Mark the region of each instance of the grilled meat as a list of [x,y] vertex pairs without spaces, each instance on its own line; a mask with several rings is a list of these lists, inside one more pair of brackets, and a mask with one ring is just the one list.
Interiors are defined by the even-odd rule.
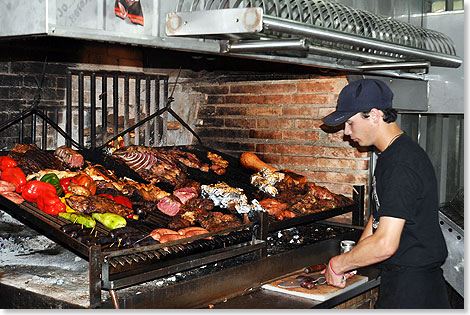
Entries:
[[173,195],[178,198],[181,202],[182,204],[186,204],[189,200],[194,198],[198,196],[198,194],[196,190],[192,188],[188,187],[184,187],[173,191]]
[[131,214],[133,214],[133,210],[122,205],[109,198],[100,196],[85,196],[73,195],[65,199],[68,206],[77,212],[82,213],[91,213],[95,212],[102,213],[113,213],[121,216],[126,217]]
[[191,222],[181,217],[181,215],[177,215],[172,217],[171,217],[168,222],[168,227],[171,229],[176,230],[184,228],[191,226]]
[[27,175],[38,172],[42,170],[49,169],[53,169],[63,171],[64,169],[60,160],[51,153],[44,150],[39,149],[36,145],[32,144],[29,145],[17,144],[9,153],[8,155],[17,162],[18,166],[22,169],[26,176]]
[[182,181],[187,177],[179,166],[175,162],[175,156],[166,154],[163,150],[142,146],[126,146],[115,151],[111,156],[124,162],[144,179],[154,183],[159,182],[167,183],[173,186]]
[[174,216],[178,214],[182,209],[182,204],[178,198],[172,195],[163,198],[158,202],[157,207],[161,212],[170,216]]
[[210,168],[218,175],[224,175],[229,164],[229,162],[225,160],[219,155],[211,152],[207,152],[207,158],[212,161],[212,164]]
[[0,191],[0,195],[8,199],[16,204],[20,204],[24,201],[23,197],[19,194],[13,191]]
[[73,149],[64,145],[59,147],[55,150],[54,155],[65,164],[66,167],[74,168],[78,168],[82,167],[84,163],[84,159],[82,155]]
[[221,230],[240,225],[243,222],[237,216],[229,214],[224,214],[220,212],[209,212],[197,221],[204,228],[211,232]]
[[177,184],[174,188],[174,190],[177,190],[181,188],[189,187],[195,189],[198,195],[201,193],[201,184],[198,182],[194,180],[188,178],[183,181]]

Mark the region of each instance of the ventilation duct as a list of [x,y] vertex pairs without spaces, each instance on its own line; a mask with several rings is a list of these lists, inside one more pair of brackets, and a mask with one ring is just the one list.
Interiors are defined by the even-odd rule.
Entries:
[[363,10],[355,9],[336,2],[324,0],[210,0],[206,1],[194,0],[178,0],[176,11],[166,14],[166,33],[168,37],[178,36],[202,38],[206,40],[215,39],[220,41],[220,52],[226,54],[238,54],[258,58],[317,65],[361,71],[381,71],[385,69],[424,71],[431,65],[443,67],[458,68],[462,61],[456,54],[453,42],[445,34],[389,18],[382,17]]

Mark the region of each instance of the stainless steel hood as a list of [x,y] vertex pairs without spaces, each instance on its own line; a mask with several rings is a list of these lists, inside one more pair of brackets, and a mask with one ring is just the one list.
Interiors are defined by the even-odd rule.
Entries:
[[416,78],[416,73],[426,73],[430,66],[457,68],[463,62],[457,57],[452,41],[444,34],[347,6],[332,0],[163,0],[156,1],[141,0],[144,25],[136,25],[116,16],[114,8],[121,1],[107,0],[85,1],[63,0],[1,0],[4,11],[0,29],[0,39],[15,36],[56,36],[122,43],[202,53],[207,53],[351,71],[359,73],[392,70],[395,75]]

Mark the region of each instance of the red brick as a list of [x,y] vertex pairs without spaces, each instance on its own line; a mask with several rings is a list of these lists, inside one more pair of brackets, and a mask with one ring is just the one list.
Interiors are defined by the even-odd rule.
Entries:
[[261,84],[239,85],[232,85],[230,88],[230,93],[239,94],[258,94],[256,95],[265,94],[292,93],[296,91],[296,86],[292,83],[288,84]]
[[368,175],[368,171],[357,171],[353,173],[334,172],[328,171],[304,171],[303,175],[315,182],[328,182],[345,183],[357,185],[364,185],[367,183],[369,174]]
[[255,95],[229,95],[225,96],[225,102],[231,104],[229,103],[238,104],[258,104],[257,99],[258,97]]
[[223,116],[244,116],[247,114],[247,110],[246,107],[238,106],[219,106],[215,108],[216,114],[216,115]]
[[336,90],[336,80],[316,80],[314,81],[306,81],[308,82],[300,81],[298,84],[298,92],[332,92]]
[[329,133],[327,138],[329,142],[347,142],[347,139],[346,139],[343,131],[342,130],[335,133]]
[[317,119],[296,119],[295,118],[294,123],[295,128],[300,129],[321,129],[320,126],[322,126],[324,124],[321,120]]
[[291,120],[287,119],[258,119],[256,124],[257,128],[281,129],[289,129],[293,127],[293,124]]
[[315,163],[316,166],[320,167],[342,169],[348,169],[363,170],[367,169],[368,164],[368,160],[360,160],[338,159],[318,158]]
[[283,131],[282,133],[282,137],[283,139],[292,140],[298,140],[315,141],[319,140],[319,133],[314,131],[307,132],[301,131]]
[[285,116],[298,116],[308,118],[315,118],[319,116],[319,109],[318,107],[310,106],[302,106],[294,105],[290,106],[291,105],[282,107],[282,115]]
[[279,107],[267,106],[263,106],[265,107],[247,107],[246,110],[246,114],[249,116],[281,116],[282,109]]
[[256,126],[256,120],[252,119],[246,119],[240,118],[242,119],[225,119],[225,126],[228,127],[248,128],[255,128]]
[[281,139],[282,137],[282,133],[279,131],[272,131],[254,130],[250,130],[249,134],[250,138],[272,139]]
[[205,99],[206,99],[207,104],[224,104],[225,102],[225,98],[224,96],[206,95]]
[[332,96],[327,94],[294,94],[296,95],[292,95],[292,99],[291,100],[292,104],[332,104],[334,100]]
[[291,95],[259,95],[256,103],[259,104],[290,104],[291,102]]

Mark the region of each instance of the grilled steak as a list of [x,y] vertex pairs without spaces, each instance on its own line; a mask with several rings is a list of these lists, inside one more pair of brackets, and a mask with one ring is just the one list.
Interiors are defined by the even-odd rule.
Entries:
[[53,155],[53,154],[43,150],[39,149],[36,145],[32,144],[29,145],[17,144],[10,152],[8,155],[18,163],[18,165],[23,171],[27,175],[31,174],[47,169],[53,169],[63,171],[64,169],[60,160]]
[[182,204],[177,197],[176,197],[172,195],[162,198],[157,205],[157,208],[162,212],[170,216],[174,216],[178,214],[181,210],[182,208]]
[[126,217],[131,214],[133,214],[133,210],[122,205],[109,198],[100,196],[85,196],[73,195],[68,198],[66,198],[66,202],[69,207],[78,212],[83,213],[91,213],[95,212],[102,213],[113,213],[121,216]]
[[115,151],[112,155],[113,158],[116,158],[124,162],[133,170],[139,174],[142,178],[151,182],[163,182],[174,186],[185,179],[186,175],[179,166],[175,163],[174,156],[166,154],[164,152],[157,149],[143,146],[126,146]]
[[83,166],[84,162],[84,159],[82,155],[73,149],[64,145],[59,147],[55,150],[54,155],[64,163],[66,167],[74,168],[78,168]]
[[182,202],[180,203],[186,204],[186,202],[193,198],[197,197],[198,195],[197,191],[195,189],[188,187],[184,187],[186,188],[181,188],[174,191],[173,194],[175,196]]

